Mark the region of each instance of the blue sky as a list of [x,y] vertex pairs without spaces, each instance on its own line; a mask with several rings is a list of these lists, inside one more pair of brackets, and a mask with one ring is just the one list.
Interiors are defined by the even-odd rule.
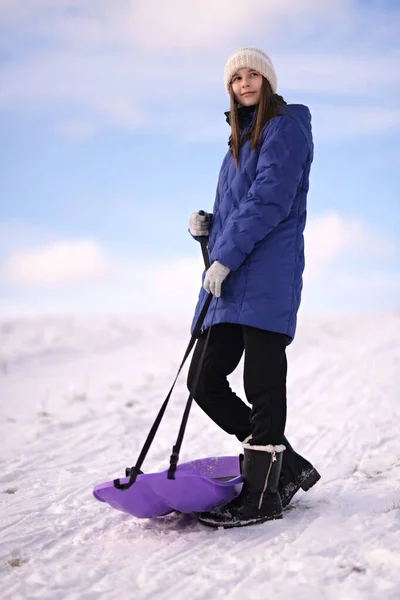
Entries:
[[242,45],[257,45],[270,55],[278,74],[278,90],[288,102],[307,103],[313,115],[315,158],[311,176],[306,235],[306,268],[302,310],[310,312],[367,312],[397,310],[400,306],[400,188],[399,184],[400,78],[400,8],[397,2],[337,0],[247,0],[246,7],[240,1],[134,0],[2,0],[0,7],[0,145],[1,158],[0,217],[0,315],[66,313],[191,312],[200,285],[201,265],[200,249],[187,233],[188,215],[199,208],[212,209],[219,166],[226,151],[229,132],[223,113],[229,105],[222,78],[224,63],[232,51]]

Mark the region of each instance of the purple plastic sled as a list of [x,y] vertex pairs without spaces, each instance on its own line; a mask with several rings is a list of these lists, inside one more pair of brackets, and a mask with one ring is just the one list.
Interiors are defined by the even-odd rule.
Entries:
[[[218,505],[227,503],[239,494],[242,477],[240,473],[238,456],[226,456],[200,459],[178,465],[174,480],[167,479],[167,470],[157,473],[138,475],[136,482],[128,490],[120,490],[114,487],[113,481],[96,485],[93,491],[93,495],[97,500],[108,503],[111,507],[139,518],[151,518],[165,515],[176,510],[182,513],[200,512],[210,510]],[[121,483],[127,483],[129,478],[121,478]]]

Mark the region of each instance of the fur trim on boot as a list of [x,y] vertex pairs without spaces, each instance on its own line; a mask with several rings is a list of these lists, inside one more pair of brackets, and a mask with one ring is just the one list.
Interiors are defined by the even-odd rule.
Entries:
[[[286,451],[283,456],[281,472],[278,486],[278,490],[280,494],[283,508],[288,506],[296,493],[301,489],[306,492],[317,483],[321,477],[316,468],[307,460],[295,451],[285,436],[283,439],[283,447]],[[249,435],[243,442],[243,447],[251,441],[253,435]],[[242,473],[243,453],[239,457],[241,471]]]

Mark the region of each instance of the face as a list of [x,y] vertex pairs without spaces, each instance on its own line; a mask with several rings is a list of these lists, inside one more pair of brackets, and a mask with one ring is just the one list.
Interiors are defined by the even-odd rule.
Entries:
[[254,70],[246,68],[241,68],[232,76],[231,83],[233,92],[238,103],[243,106],[253,106],[258,104],[260,100],[262,81],[262,75]]

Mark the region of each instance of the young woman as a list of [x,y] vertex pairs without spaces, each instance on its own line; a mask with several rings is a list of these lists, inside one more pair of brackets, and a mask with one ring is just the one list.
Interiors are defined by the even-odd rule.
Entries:
[[[194,353],[188,376],[188,386],[198,404],[222,428],[243,442],[244,453],[242,464],[244,484],[240,495],[227,505],[199,515],[200,521],[209,526],[236,527],[282,517],[282,509],[300,488],[309,489],[320,477],[312,465],[294,451],[284,437],[286,417],[286,380],[287,374],[286,347],[294,338],[301,294],[304,263],[303,233],[306,220],[306,202],[313,151],[310,111],[304,105],[288,105],[277,93],[276,73],[269,57],[256,47],[242,47],[227,60],[224,73],[225,87],[230,96],[230,111],[225,113],[231,129],[229,149],[221,168],[213,212],[207,216],[192,213],[188,228],[194,237],[207,235],[211,266],[205,274],[193,322],[195,324],[208,292],[214,296]],[[239,364],[244,351],[244,389],[250,408],[231,390],[227,378]],[[212,326],[198,385],[192,389],[197,367],[209,327]]]

